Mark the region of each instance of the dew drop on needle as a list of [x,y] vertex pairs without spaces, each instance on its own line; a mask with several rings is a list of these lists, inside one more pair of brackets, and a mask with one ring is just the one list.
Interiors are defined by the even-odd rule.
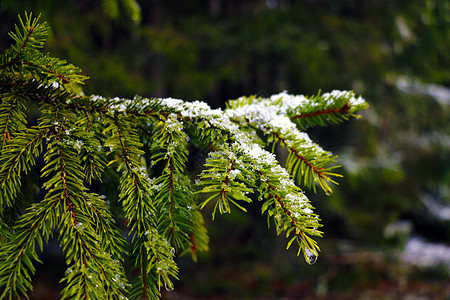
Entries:
[[306,247],[304,249],[304,257],[306,262],[310,265],[314,264],[317,260],[318,256],[317,253],[315,253],[310,250]]

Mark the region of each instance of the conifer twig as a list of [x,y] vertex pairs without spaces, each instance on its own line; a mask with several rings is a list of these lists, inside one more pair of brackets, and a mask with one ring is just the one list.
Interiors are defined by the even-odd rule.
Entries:
[[[288,249],[295,241],[308,264],[315,263],[320,249],[313,237],[322,237],[320,220],[309,200],[299,185],[315,191],[317,185],[326,193],[332,192],[328,182],[335,183],[332,178],[340,175],[334,172],[336,158],[313,142],[303,130],[309,127],[340,123],[367,107],[367,103],[350,91],[334,91],[313,96],[291,95],[285,92],[266,98],[251,96],[229,101],[226,109],[211,109],[206,103],[198,101],[190,102],[169,98],[142,98],[125,99],[81,95],[79,86],[88,78],[80,74],[81,70],[64,61],[40,52],[49,28],[28,14],[11,35],[15,43],[0,56],[0,292],[0,299],[24,298],[32,288],[31,278],[35,271],[34,262],[40,262],[36,252],[36,243],[41,249],[54,233],[58,235],[68,268],[62,281],[66,284],[60,296],[64,299],[108,299],[129,298],[160,299],[162,286],[169,290],[173,289],[173,279],[178,279],[178,268],[174,257],[190,252],[196,262],[198,251],[208,251],[208,237],[201,211],[204,206],[213,205],[212,219],[218,213],[231,213],[234,206],[244,211],[257,200],[262,203],[261,213],[267,215],[268,225],[274,223],[277,234],[286,233]],[[190,162],[189,149],[191,145],[209,150],[200,174],[191,178],[187,167]],[[284,147],[289,153],[284,169],[274,155],[276,145]],[[39,114],[37,125],[28,124],[27,106],[37,105]],[[20,188],[36,192],[25,199],[24,209],[19,204]],[[29,174],[36,175],[44,184],[22,180]],[[133,267],[129,284],[123,263],[128,263]],[[4,222],[2,217],[16,210],[18,215]],[[44,166],[39,170],[35,166],[42,156]],[[114,187],[114,192],[98,195],[107,188]],[[116,221],[125,219],[124,226],[117,226]],[[113,14],[115,1],[107,1],[111,7]],[[96,182],[106,183],[95,189]],[[134,5],[135,0],[127,1],[127,5]],[[125,240],[122,231],[131,238]]]

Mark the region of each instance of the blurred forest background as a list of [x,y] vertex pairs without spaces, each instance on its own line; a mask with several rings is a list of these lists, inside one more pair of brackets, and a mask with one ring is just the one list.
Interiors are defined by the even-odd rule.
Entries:
[[[85,93],[107,96],[132,97],[136,95],[207,101],[212,107],[223,107],[226,100],[245,95],[267,96],[285,90],[294,94],[316,94],[318,90],[353,89],[372,105],[362,119],[326,128],[315,128],[308,131],[313,140],[339,156],[343,176],[331,197],[322,193],[308,194],[323,221],[325,234],[319,241],[322,251],[317,263],[310,267],[293,251],[285,251],[285,237],[275,235],[273,228],[269,229],[257,205],[246,214],[235,209],[233,214],[219,216],[211,223],[207,209],[205,215],[211,239],[210,252],[200,255],[198,263],[193,263],[188,256],[179,258],[181,280],[175,283],[175,291],[165,293],[163,299],[450,299],[450,133],[449,118],[450,88],[450,0],[374,0],[366,1],[344,0],[251,0],[247,1],[229,0],[180,1],[168,0],[72,0],[58,1],[44,0],[26,1],[2,0],[0,4],[0,49],[8,48],[12,41],[7,34],[25,10],[38,14],[52,27],[45,50],[83,69],[83,74],[91,77],[83,88]],[[65,270],[64,262],[57,249],[50,248],[39,267],[32,299],[58,299],[61,287],[58,282]]]

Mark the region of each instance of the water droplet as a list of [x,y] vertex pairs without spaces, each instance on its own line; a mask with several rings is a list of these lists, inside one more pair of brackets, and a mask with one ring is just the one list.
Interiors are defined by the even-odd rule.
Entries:
[[172,291],[174,290],[174,286],[172,282],[170,280],[166,280],[165,282],[164,280],[165,289],[168,291]]
[[306,262],[310,265],[314,264],[317,260],[318,257],[317,252],[313,252],[309,249],[306,247],[305,246],[303,250],[304,257]]

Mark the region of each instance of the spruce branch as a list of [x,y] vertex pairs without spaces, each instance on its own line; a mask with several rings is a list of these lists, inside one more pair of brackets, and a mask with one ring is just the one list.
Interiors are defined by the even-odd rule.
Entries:
[[86,193],[85,195],[86,203],[85,201],[86,207],[83,209],[87,212],[87,216],[92,220],[93,227],[96,231],[96,237],[100,239],[101,248],[111,255],[114,260],[123,262],[124,260],[126,241],[117,227],[115,223],[116,223],[109,210],[105,201],[105,196],[100,196],[94,193]]
[[[293,187],[288,194],[284,194],[286,189],[279,189],[280,182],[277,182],[277,177],[272,174],[266,174],[259,172],[262,183],[258,190],[261,196],[266,199],[262,207],[262,213],[267,212],[269,226],[269,217],[273,217],[278,235],[285,230],[287,239],[293,232],[293,236],[289,241],[287,245],[287,250],[295,240],[299,247],[298,254],[302,251],[306,261],[310,264],[314,263],[318,256],[319,248],[316,241],[309,237],[308,234],[321,237],[323,233],[317,230],[317,228],[323,226],[319,223],[320,219],[316,215],[311,212],[313,208],[302,192],[297,188]],[[287,188],[285,183],[282,188]]]
[[[308,98],[302,95],[294,96],[283,93],[279,95],[275,95],[267,99],[253,97],[242,97],[236,100],[229,101],[227,113],[231,119],[245,127],[250,132],[260,132],[267,137],[267,143],[272,145],[273,152],[276,144],[280,144],[288,150],[289,154],[286,164],[288,171],[308,188],[315,190],[315,182],[329,195],[332,191],[327,182],[337,183],[330,176],[340,177],[340,175],[331,171],[337,168],[334,157],[312,142],[306,133],[300,131],[297,127],[305,127],[300,124],[296,124],[292,122],[298,115],[288,116],[299,109],[311,110],[317,106],[324,106],[323,101],[336,97],[338,102],[345,102],[345,110],[335,109],[333,113],[343,112],[342,118],[347,118],[344,113],[350,113],[350,103],[355,104],[351,109],[356,110],[355,106],[358,100],[354,100],[352,92],[339,92],[335,91],[330,94]],[[321,124],[316,119],[308,119],[313,124]],[[315,110],[318,116],[322,114],[322,110]],[[307,115],[313,118],[317,115]],[[329,117],[333,120],[336,118]]]
[[[15,32],[11,32],[10,35],[16,43],[12,46],[10,50],[5,52],[0,59],[1,64],[0,69],[6,71],[12,75],[6,83],[11,86],[17,84],[14,79],[19,69],[22,77],[26,76],[34,79],[45,85],[50,84],[55,84],[60,85],[66,90],[73,93],[77,90],[76,85],[82,84],[87,77],[79,74],[82,70],[72,65],[68,64],[65,60],[61,60],[42,53],[40,51],[44,44],[47,36],[49,27],[44,23],[39,23],[40,15],[36,18],[32,18],[32,14],[25,13],[24,21],[19,15],[20,27],[15,25]],[[25,70],[28,74],[22,74]]]
[[5,243],[11,238],[10,233],[10,228],[1,218],[0,221],[0,243]]
[[[244,211],[255,201],[262,202],[262,214],[266,214],[269,227],[272,222],[278,234],[285,233],[288,249],[295,242],[308,263],[315,263],[320,249],[313,237],[322,237],[320,219],[298,183],[315,191],[317,184],[328,194],[332,191],[329,182],[334,183],[336,158],[316,144],[302,131],[308,127],[339,123],[354,116],[368,105],[351,91],[334,91],[314,96],[290,95],[285,92],[266,98],[251,96],[229,101],[226,109],[212,109],[205,103],[198,101],[190,102],[169,98],[164,99],[135,97],[130,99],[84,96],[77,86],[86,79],[77,68],[64,61],[40,52],[49,27],[26,14],[11,36],[15,43],[0,56],[0,217],[0,297],[8,299],[27,297],[27,292],[32,289],[31,279],[35,271],[34,262],[39,262],[36,245],[42,250],[54,232],[58,234],[68,268],[62,281],[66,284],[61,296],[65,299],[115,299],[125,297],[151,299],[160,299],[162,286],[171,291],[179,273],[174,257],[190,252],[193,259],[197,261],[197,251],[208,251],[208,236],[200,209],[210,204],[214,205],[212,219],[219,213],[230,213],[233,205]],[[24,175],[30,172],[40,173],[44,198],[36,203],[29,196],[18,218],[5,221],[5,209],[20,209],[20,191]],[[202,171],[193,186],[187,170],[189,159],[188,147],[193,143],[210,150]],[[107,199],[91,190],[94,183],[103,180],[107,182],[118,180],[117,199]],[[131,239],[129,247],[117,225],[110,207],[110,201],[119,203]],[[36,126],[28,125],[27,108],[31,102],[39,107],[40,117]],[[274,153],[275,145],[283,146],[289,153],[285,168],[281,167]],[[131,284],[127,281],[123,264],[129,260],[134,269]],[[39,171],[34,169],[38,157],[44,158],[44,167]],[[103,1],[113,6],[118,1]],[[136,1],[121,1],[125,6]]]
[[332,191],[326,181],[337,184],[330,176],[341,177],[341,175],[330,171],[339,167],[339,165],[334,165],[337,158],[331,155],[316,144],[312,142],[306,133],[300,132],[294,127],[287,132],[280,132],[280,130],[273,130],[268,140],[274,144],[278,143],[287,149],[289,154],[286,163],[286,167],[289,173],[295,177],[299,183],[303,177],[303,183],[307,188],[311,188],[316,191],[315,183],[318,183],[323,190],[330,195]]
[[46,197],[44,200],[31,206],[25,214],[21,216],[16,224],[11,228],[14,233],[7,242],[2,244],[0,248],[0,286],[5,287],[0,295],[1,299],[17,299],[23,296],[27,298],[26,291],[32,289],[31,278],[35,271],[32,260],[40,262],[36,252],[36,241],[42,252],[43,246],[52,235],[53,226],[58,223],[58,209],[59,201]]
[[337,124],[347,120],[351,117],[360,117],[354,113],[356,112],[365,109],[369,106],[361,97],[356,98],[354,92],[350,91],[341,91],[335,90],[331,92],[322,94],[320,92],[315,96],[307,98],[300,96],[293,96],[282,93],[271,97],[275,99],[280,96],[279,100],[284,106],[288,105],[289,107],[286,112],[287,116],[302,130],[314,126],[325,126],[331,124]]
[[46,164],[42,170],[42,175],[51,177],[42,186],[48,190],[46,197],[60,203],[62,211],[58,230],[63,252],[66,256],[66,262],[70,265],[63,281],[67,281],[67,285],[63,291],[63,298],[79,298],[90,299],[113,298],[124,295],[126,280],[123,268],[118,260],[114,260],[98,243],[100,239],[94,228],[96,220],[89,218],[90,214],[87,210],[91,205],[86,196],[86,189],[83,184],[84,176],[77,151],[70,138],[72,134],[70,128],[74,127],[74,120],[65,112],[58,109],[54,110],[52,106],[42,111],[41,122],[51,120],[54,125],[49,137],[48,150],[44,156]]
[[192,209],[189,207],[187,208],[191,210],[192,218],[190,221],[191,223],[191,230],[190,228],[191,233],[189,234],[190,240],[190,247],[185,249],[180,255],[182,255],[186,253],[190,253],[192,257],[193,261],[197,262],[197,252],[205,252],[209,251],[209,237],[204,223],[204,219],[202,213],[197,205]]
[[63,250],[66,254],[66,262],[70,265],[66,271],[66,276],[60,281],[68,283],[63,291],[63,299],[115,299],[119,297],[124,297],[126,288],[127,282],[123,268],[119,260],[112,259],[112,255],[105,251],[101,244],[97,243],[101,238],[94,229],[88,216],[82,210],[78,210],[69,202],[62,217],[59,230],[61,238],[61,245]]
[[2,102],[0,105],[0,127],[1,137],[0,150],[4,147],[5,143],[13,137],[15,133],[21,132],[25,127],[27,122],[26,119],[26,108],[24,104],[25,100],[18,95],[10,94],[5,93],[2,98]]
[[[207,123],[219,129],[223,135],[227,135],[227,143],[214,145],[221,150],[212,153],[205,166],[205,170],[200,176],[204,181],[205,187],[200,191],[212,194],[203,205],[214,199],[217,201],[213,213],[219,208],[219,212],[225,213],[230,211],[228,200],[238,207],[243,209],[237,202],[226,197],[227,193],[231,194],[237,200],[251,202],[251,200],[245,195],[253,191],[251,184],[259,190],[263,201],[274,197],[273,193],[261,192],[261,188],[267,185],[267,181],[260,178],[267,173],[277,174],[273,180],[278,183],[270,186],[272,190],[279,189],[283,196],[279,199],[288,199],[295,214],[297,220],[291,220],[290,224],[302,224],[301,234],[297,240],[299,244],[299,250],[303,250],[306,259],[307,250],[317,256],[319,249],[317,245],[307,234],[320,236],[321,232],[315,229],[320,226],[318,218],[312,217],[312,209],[306,196],[297,188],[286,171],[281,168],[273,155],[263,149],[250,138],[241,132],[228,116],[207,110],[201,105],[190,104],[184,103],[185,111],[180,111],[181,115],[188,116],[191,120],[197,120],[197,124]],[[277,233],[286,230],[288,236],[292,231],[284,220],[291,217],[291,213],[283,202],[278,202],[278,206],[274,206],[277,213],[272,211],[267,215],[274,218],[277,225]],[[243,182],[229,180],[230,173],[235,165],[239,166],[239,174],[242,170],[245,175]],[[197,130],[209,127],[200,125]],[[216,143],[215,139],[207,142]],[[263,182],[259,187],[256,182]],[[279,206],[283,207],[283,210],[278,210]],[[172,103],[176,106],[182,103]],[[227,151],[227,145],[232,151]],[[231,187],[228,182],[233,183]],[[231,112],[232,117],[236,116]],[[205,136],[199,133],[200,137]],[[299,211],[308,212],[305,214]],[[200,181],[199,185],[204,184]]]
[[134,245],[132,254],[139,263],[135,266],[139,268],[140,276],[134,282],[130,292],[133,297],[158,298],[160,294],[159,290],[163,282],[167,286],[173,286],[169,276],[176,278],[178,270],[173,260],[174,251],[168,242],[157,230],[157,214],[151,196],[151,183],[146,170],[139,162],[139,155],[143,154],[140,149],[142,145],[130,121],[118,114],[114,114],[109,121],[109,125],[104,132],[113,132],[105,143],[106,147],[119,150],[118,156],[108,164],[119,162],[118,170],[125,168],[120,179],[119,197],[131,229]]
[[245,168],[242,167],[243,163],[240,159],[238,160],[233,152],[228,150],[212,152],[204,165],[205,169],[200,176],[201,180],[197,186],[202,187],[201,192],[211,194],[201,205],[200,208],[205,207],[212,199],[217,199],[217,200],[212,213],[212,217],[214,220],[217,208],[221,214],[226,213],[231,213],[230,202],[240,209],[246,212],[245,208],[239,204],[239,201],[250,203],[253,201],[246,195],[254,191],[245,184],[246,180],[241,171],[247,172]]
[[39,156],[42,150],[43,144],[43,139],[49,132],[50,128],[45,126],[38,127],[33,127],[16,134],[14,139],[10,139],[0,151],[0,160],[1,164],[0,171],[0,214],[5,206],[12,206],[15,201],[16,196],[21,186],[21,177],[23,172],[27,173],[35,164],[35,157]]
[[46,38],[48,34],[48,28],[45,23],[39,23],[40,15],[36,18],[32,18],[32,14],[27,14],[25,11],[25,23],[19,15],[20,28],[18,25],[15,25],[15,32],[11,32],[10,35],[16,43],[12,48],[14,55],[7,57],[7,61],[3,62],[0,66],[0,69],[3,69],[7,67],[13,66],[18,63],[22,56],[29,51],[36,53],[38,48],[42,48],[45,42]]

